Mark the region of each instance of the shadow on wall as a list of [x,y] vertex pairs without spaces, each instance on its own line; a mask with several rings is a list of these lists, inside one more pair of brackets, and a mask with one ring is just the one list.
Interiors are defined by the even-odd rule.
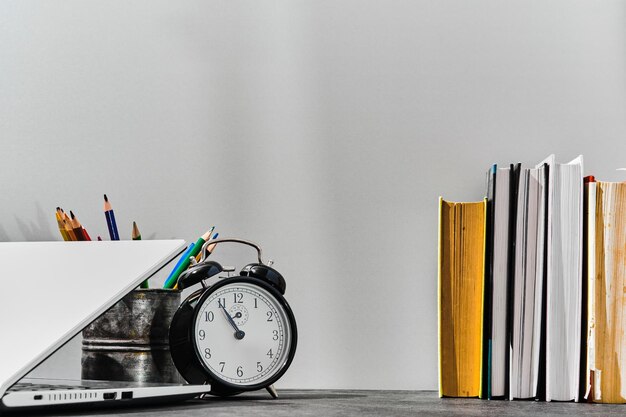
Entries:
[[6,242],[11,240],[8,234],[2,225],[0,225],[0,242]]
[[28,216],[21,216],[15,215],[14,217],[19,235],[16,239],[12,238],[9,235],[4,226],[0,225],[0,241],[6,242],[9,241],[51,241],[58,240],[57,236],[52,229],[51,225],[50,216],[46,214],[39,203],[36,203],[36,215],[34,219]]

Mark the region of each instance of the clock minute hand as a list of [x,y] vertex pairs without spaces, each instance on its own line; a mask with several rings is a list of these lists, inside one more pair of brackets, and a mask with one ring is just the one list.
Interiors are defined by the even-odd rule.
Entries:
[[238,340],[240,340],[244,338],[245,334],[246,333],[239,329],[234,320],[226,310],[224,306],[220,306],[222,309],[228,321],[234,329],[235,330],[234,337]]

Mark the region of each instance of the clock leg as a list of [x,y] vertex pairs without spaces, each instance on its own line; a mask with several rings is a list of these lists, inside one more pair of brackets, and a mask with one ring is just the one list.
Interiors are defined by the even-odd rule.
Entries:
[[[209,395],[209,393],[204,393],[198,398],[203,399],[204,399],[208,397]],[[205,385],[209,384],[208,383],[208,381],[206,381],[202,384]]]
[[266,388],[266,389],[274,399],[278,398],[278,394],[274,386],[275,385],[271,385],[267,387]]

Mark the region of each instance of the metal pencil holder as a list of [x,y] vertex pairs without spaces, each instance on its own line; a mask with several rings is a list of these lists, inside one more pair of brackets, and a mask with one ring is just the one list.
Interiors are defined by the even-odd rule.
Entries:
[[83,330],[82,355],[82,379],[144,382],[151,383],[183,383],[182,379],[175,367],[170,354],[168,333],[172,318],[180,303],[180,291],[160,289],[137,289],[126,296]]

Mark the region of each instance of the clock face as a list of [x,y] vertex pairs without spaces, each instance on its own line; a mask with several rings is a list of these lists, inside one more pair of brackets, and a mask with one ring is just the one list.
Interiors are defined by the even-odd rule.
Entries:
[[213,292],[198,306],[194,329],[194,340],[197,353],[204,367],[219,379],[227,383],[241,386],[258,385],[271,378],[283,368],[289,356],[292,335],[290,333],[291,324],[284,308],[272,294],[260,286],[243,282],[237,282],[222,286]]

